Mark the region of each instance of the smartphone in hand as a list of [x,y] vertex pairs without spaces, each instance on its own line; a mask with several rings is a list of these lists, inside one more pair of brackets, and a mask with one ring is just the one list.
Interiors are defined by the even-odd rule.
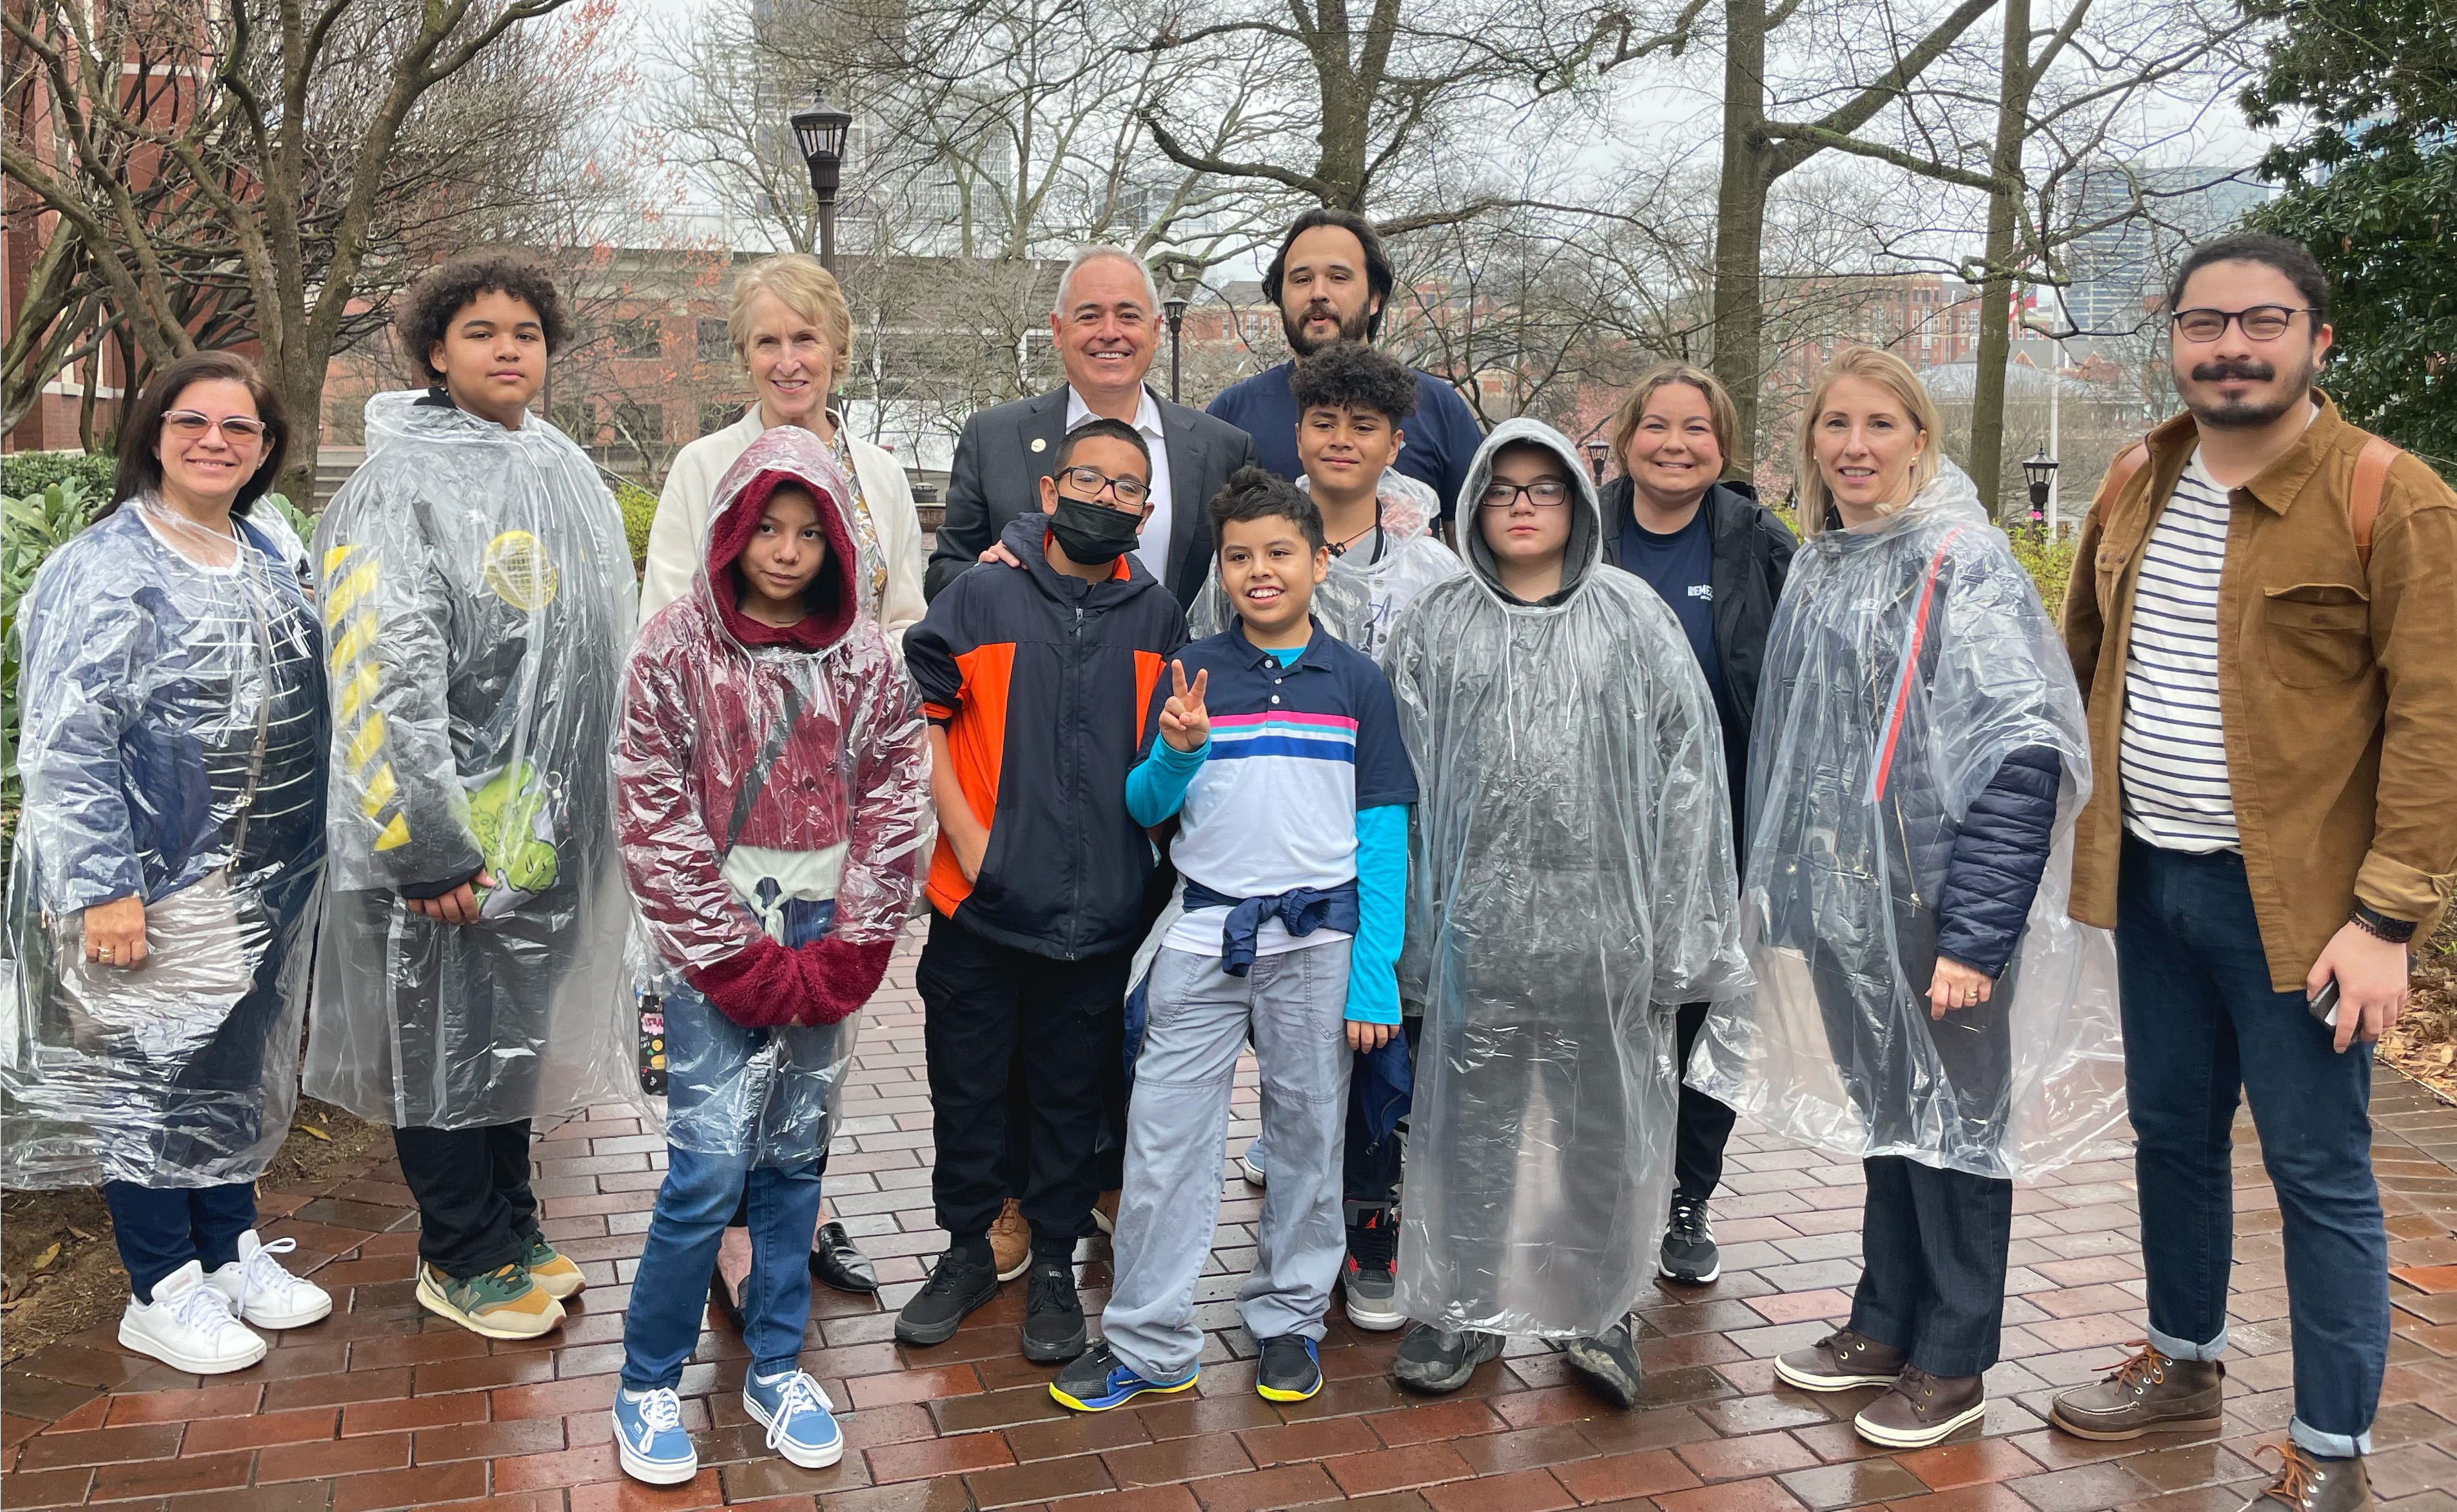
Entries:
[[2336,1009],[2340,994],[2339,981],[2333,976],[2315,992],[2307,995],[2307,1011],[2322,1025],[2332,1029],[2336,1027]]

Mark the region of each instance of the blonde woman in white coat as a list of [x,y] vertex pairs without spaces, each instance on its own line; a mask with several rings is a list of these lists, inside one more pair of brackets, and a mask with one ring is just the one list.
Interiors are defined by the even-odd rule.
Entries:
[[887,451],[847,434],[825,403],[846,373],[850,358],[851,317],[837,280],[809,255],[788,254],[758,260],[736,276],[730,296],[728,330],[734,356],[750,374],[756,400],[736,422],[683,447],[669,473],[650,530],[641,599],[642,623],[674,599],[690,596],[715,482],[759,434],[777,425],[799,425],[828,443],[841,471],[857,484],[856,523],[869,576],[867,608],[898,652],[903,629],[923,615],[921,531],[904,470]]
[[[800,425],[827,443],[840,471],[856,484],[854,525],[867,574],[866,605],[900,663],[902,632],[924,615],[922,532],[904,470],[887,451],[848,435],[825,402],[848,371],[851,316],[837,280],[810,255],[789,254],[761,258],[737,274],[730,294],[727,329],[735,358],[748,371],[756,398],[738,421],[684,446],[668,474],[650,530],[640,603],[641,624],[674,600],[692,597],[716,482],[760,434],[778,425]],[[812,1269],[820,1280],[838,1290],[876,1292],[875,1271],[836,1221],[821,1223],[812,1241]],[[739,1323],[739,1293],[750,1270],[751,1249],[742,1213],[725,1232],[712,1297]]]

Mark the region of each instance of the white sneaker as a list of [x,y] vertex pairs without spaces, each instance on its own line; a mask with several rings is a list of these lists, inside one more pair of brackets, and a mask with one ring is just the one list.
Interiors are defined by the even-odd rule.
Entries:
[[120,1345],[194,1375],[224,1374],[250,1366],[264,1359],[268,1347],[262,1338],[234,1319],[223,1292],[206,1282],[199,1261],[191,1260],[155,1286],[153,1303],[141,1303],[132,1296],[118,1329]]
[[267,1244],[261,1243],[256,1231],[250,1229],[238,1241],[239,1259],[204,1277],[207,1283],[224,1296],[235,1318],[258,1327],[279,1330],[302,1326],[329,1316],[333,1306],[331,1296],[314,1282],[290,1275],[273,1257],[296,1250],[296,1239],[287,1237]]

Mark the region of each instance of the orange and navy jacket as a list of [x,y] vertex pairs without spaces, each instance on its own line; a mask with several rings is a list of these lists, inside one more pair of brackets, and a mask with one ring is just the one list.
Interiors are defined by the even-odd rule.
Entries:
[[1126,813],[1125,791],[1155,688],[1187,636],[1183,613],[1169,592],[1128,554],[1111,578],[1091,583],[1057,572],[1043,554],[1046,516],[1034,513],[1012,520],[1001,539],[1024,566],[980,563],[950,583],[905,636],[905,658],[930,721],[944,727],[960,788],[989,835],[978,880],[967,884],[943,835],[933,856],[925,891],[935,910],[989,940],[1040,955],[1068,960],[1130,949],[1140,940],[1143,895],[1154,860],[1147,835]]

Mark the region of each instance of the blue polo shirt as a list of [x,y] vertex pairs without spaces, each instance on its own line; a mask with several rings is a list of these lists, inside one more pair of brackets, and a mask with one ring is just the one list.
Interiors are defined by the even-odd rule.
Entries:
[[[1470,463],[1484,438],[1473,413],[1450,383],[1417,369],[1417,411],[1398,423],[1405,437],[1394,469],[1432,487],[1443,519],[1452,519]],[[1290,385],[1293,363],[1285,362],[1228,387],[1213,399],[1207,412],[1244,430],[1252,438],[1262,465],[1288,480],[1299,479],[1303,471],[1296,445],[1297,408]]]

